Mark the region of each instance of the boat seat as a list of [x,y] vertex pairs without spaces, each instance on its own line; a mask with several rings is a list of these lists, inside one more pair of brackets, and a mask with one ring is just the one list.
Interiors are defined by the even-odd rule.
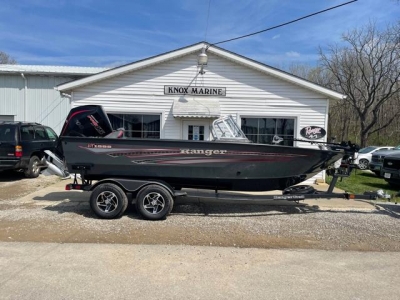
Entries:
[[105,138],[123,138],[124,136],[124,129],[118,129],[105,136]]

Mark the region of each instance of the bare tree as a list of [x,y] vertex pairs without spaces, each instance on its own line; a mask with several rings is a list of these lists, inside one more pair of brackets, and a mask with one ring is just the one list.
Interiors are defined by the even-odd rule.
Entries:
[[17,61],[11,57],[7,53],[0,51],[0,64],[17,64]]
[[366,146],[370,134],[381,131],[390,125],[394,120],[400,116],[400,109],[397,104],[394,112],[391,112],[391,118],[381,119],[382,108],[385,103],[397,97],[400,90],[400,23],[389,26],[384,30],[380,32],[372,22],[366,26],[343,35],[343,39],[346,43],[346,46],[330,46],[326,55],[320,48],[320,54],[322,65],[327,70],[332,73],[334,79],[333,88],[347,95],[346,102],[350,104],[354,110],[358,119],[360,131],[360,142],[361,146]]
[[[352,108],[349,103],[342,99],[340,100],[334,100],[330,101],[329,118],[328,135],[329,139],[335,137],[338,141],[355,140],[354,135],[350,134],[350,131],[354,130],[354,124],[348,121],[353,119],[354,113]],[[300,64],[291,64],[288,69],[288,72],[292,74],[327,88],[334,89],[335,87],[335,80],[333,75],[330,71],[319,66],[314,67],[312,66]]]

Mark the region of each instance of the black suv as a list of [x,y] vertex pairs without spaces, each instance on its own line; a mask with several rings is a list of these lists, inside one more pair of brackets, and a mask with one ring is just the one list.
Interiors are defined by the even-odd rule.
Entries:
[[42,168],[46,166],[44,159],[44,150],[48,150],[55,151],[58,137],[54,131],[49,127],[41,125],[37,123],[15,122],[0,122],[0,171],[9,170],[23,171],[26,177],[33,178],[38,177]]

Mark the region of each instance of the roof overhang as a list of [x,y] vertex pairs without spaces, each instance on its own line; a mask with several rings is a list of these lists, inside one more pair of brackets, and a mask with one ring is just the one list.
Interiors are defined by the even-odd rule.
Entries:
[[303,87],[307,89],[312,90],[318,93],[323,94],[330,98],[339,99],[343,99],[347,97],[342,94],[326,88],[286,72],[269,66],[259,62],[226,50],[216,47],[211,47],[207,51],[214,54],[225,58],[237,63],[260,71],[267,74],[284,80]]
[[26,74],[35,75],[46,75],[69,76],[87,76],[101,72],[102,72],[108,69],[106,68],[91,67],[69,66],[58,66],[36,65],[20,65],[0,64],[0,74],[18,74],[18,75],[22,73],[26,75]]
[[90,84],[127,73],[136,71],[140,69],[154,65],[186,55],[194,52],[199,51],[204,47],[204,43],[200,43],[191,46],[173,51],[160,55],[152,57],[129,64],[114,68],[107,71],[84,78],[80,79],[57,86],[56,89],[60,91],[68,91]]
[[100,81],[144,68],[193,53],[199,53],[205,47],[207,48],[207,52],[214,54],[242,65],[259,71],[316,92],[333,99],[342,99],[346,97],[345,95],[326,88],[291,74],[237,54],[215,46],[203,42],[197,44],[152,57],[129,64],[112,69],[84,78],[62,84],[56,87],[56,89],[62,92],[68,92],[86,85],[92,84]]
[[218,99],[198,98],[194,98],[188,99],[183,96],[178,99],[174,100],[172,112],[174,117],[179,118],[217,118],[221,116],[220,109],[220,105]]

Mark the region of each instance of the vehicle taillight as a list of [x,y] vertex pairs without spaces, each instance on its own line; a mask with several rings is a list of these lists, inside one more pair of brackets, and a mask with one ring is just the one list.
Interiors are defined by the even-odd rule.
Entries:
[[15,157],[22,157],[23,155],[23,153],[22,146],[15,146]]

